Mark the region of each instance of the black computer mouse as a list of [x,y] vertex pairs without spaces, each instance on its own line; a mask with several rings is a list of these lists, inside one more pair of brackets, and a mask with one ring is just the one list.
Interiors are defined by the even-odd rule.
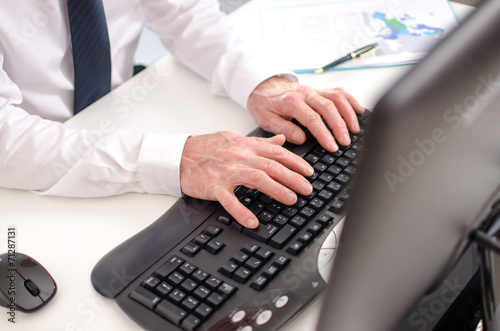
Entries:
[[51,276],[42,265],[32,258],[26,255],[17,252],[10,255],[6,253],[0,255],[0,305],[12,309],[17,309],[24,312],[32,312],[38,310],[50,301],[55,295],[57,288],[56,284]]

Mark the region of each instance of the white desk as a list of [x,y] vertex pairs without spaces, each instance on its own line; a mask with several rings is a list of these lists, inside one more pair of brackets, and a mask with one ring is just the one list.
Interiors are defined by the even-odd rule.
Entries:
[[[0,313],[0,330],[140,330],[139,326],[124,314],[114,301],[103,297],[95,292],[90,282],[90,273],[97,261],[110,250],[154,221],[177,200],[170,196],[131,194],[106,198],[85,199],[75,198],[44,197],[25,191],[0,189],[0,253],[7,250],[6,236],[7,228],[12,225],[17,229],[17,250],[33,257],[46,267],[57,282],[58,291],[52,302],[35,314],[16,313],[16,324],[8,323],[8,314]],[[245,135],[257,126],[248,113],[230,100],[213,97],[210,93],[207,83],[174,61],[169,55],[66,123],[71,127],[93,129],[106,133],[119,127],[148,132],[188,132],[196,134],[227,130]],[[366,107],[372,107],[393,81],[410,67],[394,67],[377,69],[330,72],[320,75],[301,75],[302,82],[316,87],[341,86],[351,93]],[[241,32],[259,47],[262,37],[260,33],[260,8],[275,3],[268,0],[253,0],[232,14]],[[313,330],[320,303],[316,302],[288,326],[285,330]],[[472,8],[464,5],[452,4],[461,17]]]

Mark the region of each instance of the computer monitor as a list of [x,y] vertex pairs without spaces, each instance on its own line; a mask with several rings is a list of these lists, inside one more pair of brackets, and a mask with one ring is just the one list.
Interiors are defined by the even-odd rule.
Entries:
[[500,179],[500,1],[485,1],[454,31],[436,47],[380,100],[374,109],[364,155],[333,266],[317,330],[392,330],[419,299],[443,279],[468,245],[470,232],[480,225],[497,199]]

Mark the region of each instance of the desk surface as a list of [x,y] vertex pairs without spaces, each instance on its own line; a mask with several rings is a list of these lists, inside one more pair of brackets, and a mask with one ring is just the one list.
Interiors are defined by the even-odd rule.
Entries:
[[[176,201],[175,197],[158,195],[132,194],[103,198],[76,198],[44,197],[25,191],[0,189],[0,253],[7,250],[7,227],[16,227],[16,250],[32,256],[47,268],[57,282],[58,291],[52,302],[38,312],[31,314],[16,313],[16,324],[9,323],[7,313],[0,316],[0,330],[141,330],[138,326],[124,314],[114,301],[101,296],[94,291],[90,281],[91,270],[100,258],[114,247],[152,223]],[[253,130],[257,125],[247,112],[228,99],[213,97],[210,93],[207,83],[180,65],[167,55],[148,69],[127,82],[82,113],[67,122],[67,126],[97,130],[105,134],[121,127],[146,132],[186,132],[197,134],[228,130],[244,135]],[[300,77],[302,83],[318,87],[330,87],[341,86],[351,93],[366,107],[372,107],[388,87],[410,67],[398,67],[331,72],[320,75],[304,75]],[[241,33],[260,47],[262,42],[262,34],[254,31],[260,25],[260,10],[270,3],[265,0],[252,0],[231,15]],[[287,326],[286,330],[313,330],[321,302],[317,301],[295,320]],[[453,3],[453,6],[460,18],[473,8]]]

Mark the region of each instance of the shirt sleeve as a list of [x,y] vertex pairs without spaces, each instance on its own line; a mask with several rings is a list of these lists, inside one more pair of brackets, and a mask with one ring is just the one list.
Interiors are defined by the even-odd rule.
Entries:
[[72,129],[59,122],[47,120],[29,114],[19,106],[22,102],[22,95],[20,90],[3,69],[3,53],[0,47],[0,187],[29,190],[45,195],[73,196],[78,197],[93,197],[114,195],[130,192],[153,193],[165,193],[181,196],[179,173],[180,160],[187,135],[142,134],[130,131],[121,130],[105,135],[93,131]]
[[251,49],[234,33],[232,23],[218,8],[219,4],[217,0],[142,0],[148,27],[159,35],[167,48],[182,63],[209,81],[214,94],[222,96],[228,96],[245,108],[250,94],[261,82],[270,77],[279,74],[287,74],[286,78],[296,82],[297,77],[279,62],[270,57],[257,53]]

